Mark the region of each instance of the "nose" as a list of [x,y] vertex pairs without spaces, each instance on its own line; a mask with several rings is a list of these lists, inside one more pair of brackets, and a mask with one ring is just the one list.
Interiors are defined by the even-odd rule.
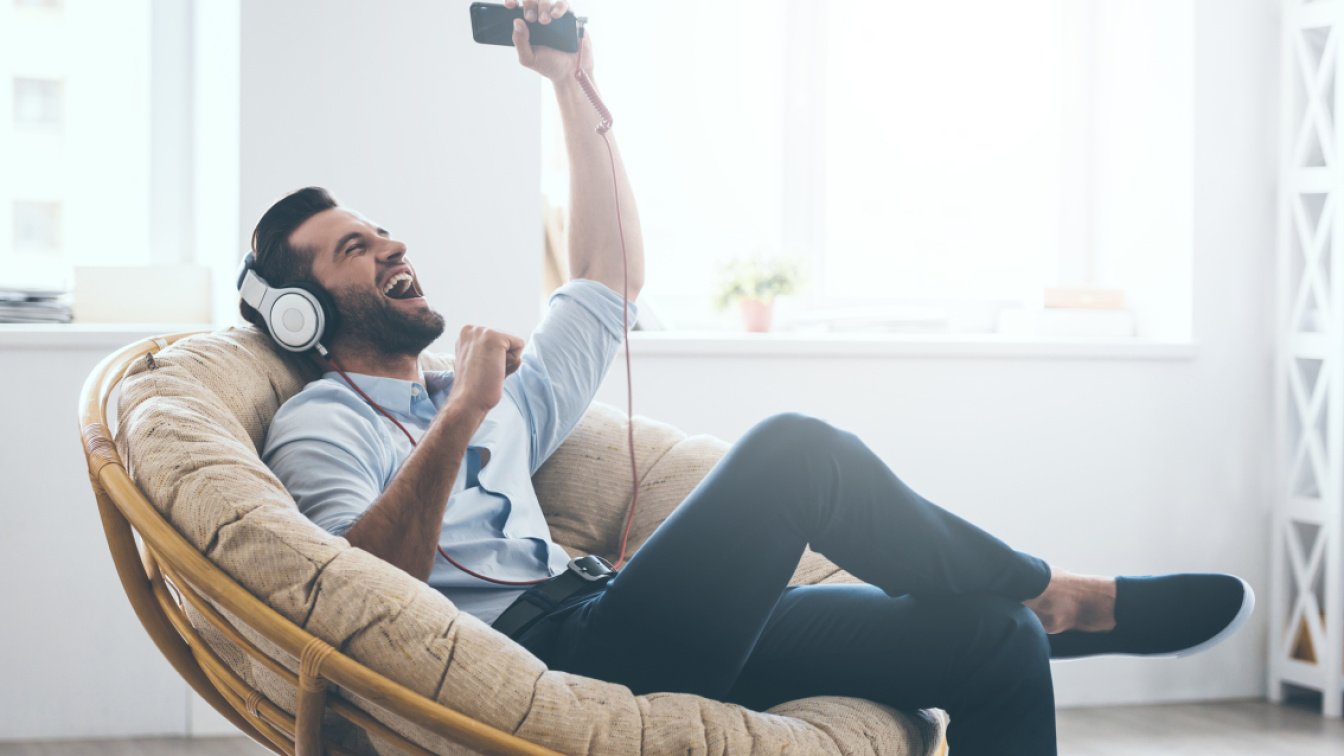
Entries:
[[380,257],[383,262],[394,263],[400,262],[407,252],[406,244],[398,240],[389,238],[384,243],[380,251]]

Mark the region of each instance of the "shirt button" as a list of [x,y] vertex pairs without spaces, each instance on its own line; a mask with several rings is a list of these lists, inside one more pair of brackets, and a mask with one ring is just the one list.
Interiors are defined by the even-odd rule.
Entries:
[[420,388],[417,386],[413,386],[411,390],[412,395],[418,397],[420,394]]

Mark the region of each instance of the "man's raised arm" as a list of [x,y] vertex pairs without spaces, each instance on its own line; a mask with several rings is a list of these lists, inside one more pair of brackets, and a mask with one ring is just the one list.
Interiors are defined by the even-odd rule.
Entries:
[[[600,117],[575,78],[579,56],[545,47],[530,47],[526,24],[516,21],[512,38],[521,63],[547,77],[553,84],[563,122],[570,169],[570,210],[568,243],[571,277],[597,280],[617,292],[623,291],[623,268],[621,237],[618,227],[617,199],[619,195],[619,229],[623,229],[628,263],[629,299],[635,300],[644,283],[643,243],[636,204],[612,130],[600,135],[595,129]],[[552,3],[547,0],[523,0],[525,15],[529,21],[561,17],[567,9],[567,2]],[[593,79],[591,34],[581,40],[582,67],[589,79]],[[505,0],[505,6],[516,7],[518,0]]]

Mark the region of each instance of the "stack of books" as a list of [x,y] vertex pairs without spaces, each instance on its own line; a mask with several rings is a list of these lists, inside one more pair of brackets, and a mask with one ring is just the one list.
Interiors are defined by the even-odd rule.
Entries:
[[69,323],[72,319],[72,311],[67,293],[60,290],[25,288],[12,288],[0,286],[0,323]]

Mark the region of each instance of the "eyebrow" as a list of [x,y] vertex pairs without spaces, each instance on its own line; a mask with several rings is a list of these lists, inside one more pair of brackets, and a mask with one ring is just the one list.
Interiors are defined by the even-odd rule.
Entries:
[[[359,239],[364,235],[364,231],[355,231],[346,234],[339,239],[334,248],[333,253],[333,258],[338,257],[343,249],[352,241]],[[376,235],[386,238],[390,237],[390,232],[378,226],[376,229]]]

